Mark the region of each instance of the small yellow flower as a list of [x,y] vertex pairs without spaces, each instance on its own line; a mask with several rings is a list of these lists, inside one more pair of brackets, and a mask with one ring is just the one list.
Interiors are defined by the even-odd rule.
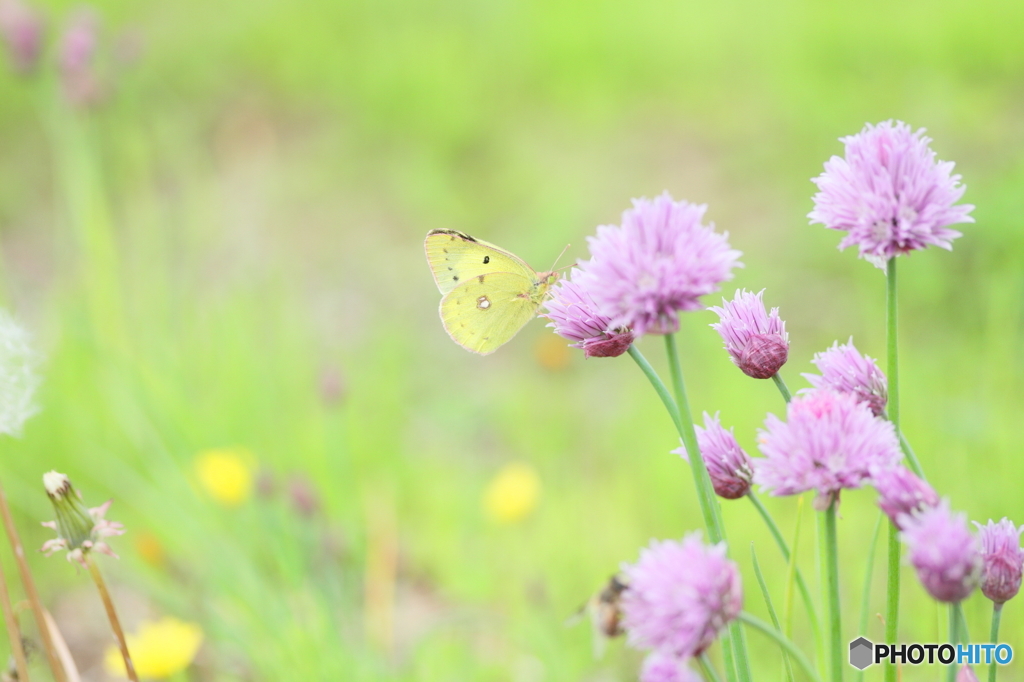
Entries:
[[[143,622],[136,634],[126,634],[127,646],[137,673],[142,678],[165,679],[186,668],[191,664],[202,641],[203,635],[201,628],[196,624],[184,622],[172,617],[166,617],[154,622]],[[126,672],[122,656],[117,646],[111,646],[105,652],[105,667],[113,674],[126,678]]]
[[149,531],[143,530],[134,536],[135,549],[137,553],[146,563],[155,568],[162,568],[166,560],[166,553],[160,539],[153,533]]
[[555,334],[544,334],[537,342],[534,348],[535,356],[539,364],[547,370],[555,372],[568,368],[573,359],[573,350],[565,339]]
[[541,480],[535,468],[526,462],[513,462],[502,468],[492,480],[485,491],[483,501],[484,509],[489,518],[500,523],[514,523],[523,520],[535,509],[539,501],[541,490]]
[[243,448],[218,448],[204,451],[197,456],[195,464],[196,472],[202,488],[216,501],[227,506],[238,506],[249,498],[253,483],[253,458],[250,452]]

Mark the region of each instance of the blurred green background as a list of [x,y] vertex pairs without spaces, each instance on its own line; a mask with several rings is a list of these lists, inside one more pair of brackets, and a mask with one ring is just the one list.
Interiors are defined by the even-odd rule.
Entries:
[[[864,123],[896,118],[928,130],[940,159],[956,161],[977,218],[950,252],[932,249],[901,260],[902,424],[934,486],[972,519],[1024,518],[1020,432],[1024,290],[1024,4],[1018,0],[878,2],[571,2],[241,0],[156,2],[98,2],[100,99],[88,108],[68,104],[54,69],[56,44],[75,7],[46,2],[47,54],[34,78],[0,69],[0,286],[3,304],[33,330],[46,357],[40,407],[21,440],[3,441],[2,476],[28,547],[50,536],[37,523],[52,516],[39,476],[52,467],[67,473],[92,505],[114,497],[110,516],[129,527],[104,564],[129,630],[146,618],[170,615],[202,625],[205,645],[181,680],[633,680],[641,657],[617,641],[595,661],[587,624],[565,627],[566,619],[650,538],[679,538],[702,523],[673,427],[644,378],[628,358],[583,360],[536,321],[493,357],[474,357],[447,339],[436,313],[439,296],[423,257],[422,238],[431,228],[454,228],[497,243],[545,270],[568,243],[566,262],[587,256],[585,237],[599,224],[616,223],[631,198],[661,193],[709,205],[708,218],[729,233],[746,266],[724,290],[761,289],[787,322],[793,346],[784,375],[796,391],[815,351],[852,336],[863,353],[884,358],[884,276],[837,245],[840,235],[808,224],[814,175]],[[685,316],[680,338],[693,410],[718,412],[751,453],[765,412],[784,410],[774,386],[739,374],[701,311]],[[89,579],[62,560],[32,554],[37,579],[87,679],[105,680],[101,659],[109,638]],[[876,517],[871,490],[844,495],[840,532],[847,632],[882,640],[881,618],[856,632],[865,556]],[[765,616],[748,557],[753,541],[777,603],[782,601],[786,567],[748,503],[723,505],[733,553],[745,576],[747,609]],[[537,508],[515,524],[492,521],[481,503],[489,482],[509,462],[527,462],[543,486]],[[211,448],[237,448],[254,478],[252,493],[238,506],[218,504],[197,481],[196,455]],[[906,569],[901,639],[941,642],[945,619]],[[758,681],[781,679],[778,649],[751,632]],[[1013,601],[1004,610],[1002,638],[1024,654],[1024,613]],[[987,635],[990,607],[978,593],[965,607],[975,641]],[[800,549],[802,570],[817,584],[812,516],[807,509]],[[870,613],[884,611],[884,542],[880,542]],[[766,500],[788,536],[796,519],[795,499]],[[797,602],[794,637],[811,653],[812,641]],[[663,344],[651,337],[640,348],[661,369]],[[904,669],[905,680],[934,679],[937,669]]]

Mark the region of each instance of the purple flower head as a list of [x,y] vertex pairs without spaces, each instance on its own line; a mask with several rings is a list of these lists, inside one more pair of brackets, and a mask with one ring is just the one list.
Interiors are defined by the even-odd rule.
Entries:
[[903,466],[875,467],[870,472],[872,485],[879,491],[878,505],[897,527],[902,530],[899,519],[903,515],[912,515],[914,512],[935,507],[939,502],[939,497],[932,487]]
[[754,481],[770,490],[774,496],[796,494],[809,490],[817,490],[816,508],[824,509],[837,497],[841,489],[860,487],[868,478],[872,467],[896,466],[902,456],[892,424],[876,417],[853,396],[819,389],[795,397],[788,405],[786,423],[770,413],[766,419],[765,429],[759,432],[759,448],[765,457],[754,462]]
[[845,158],[834,156],[824,164],[824,173],[812,181],[820,188],[814,199],[815,208],[808,215],[812,223],[820,223],[828,228],[847,232],[838,248],[858,245],[860,256],[884,260],[932,245],[951,250],[951,241],[962,234],[946,226],[953,224],[971,222],[972,205],[954,205],[963,195],[965,188],[960,182],[960,176],[952,174],[954,163],[936,161],[934,152],[929,148],[930,138],[924,136],[924,128],[913,133],[907,124],[889,120],[874,126],[868,124],[859,134],[841,139],[845,146]]
[[623,213],[621,226],[599,226],[595,237],[588,238],[592,259],[580,263],[580,271],[573,280],[588,291],[600,310],[611,318],[609,328],[631,328],[637,336],[647,333],[672,333],[678,329],[678,312],[700,310],[699,297],[719,290],[721,283],[732,278],[732,268],[739,266],[740,253],[730,248],[726,235],[714,232],[713,228],[700,224],[707,206],[674,201],[667,192],[656,198],[634,200],[634,208]]
[[977,677],[972,668],[968,665],[963,665],[960,669],[957,674],[955,682],[979,682]]
[[[587,357],[616,357],[626,352],[633,341],[635,335],[628,329],[618,327],[613,329],[610,325],[611,318],[601,313],[586,289],[570,279],[562,279],[551,290],[551,296],[545,304],[547,312],[542,315],[552,321],[546,326],[553,327],[558,335],[575,342],[571,346],[582,349]],[[576,277],[580,271],[574,269],[569,278]]]
[[837,340],[828,350],[816,354],[812,361],[823,374],[819,375],[807,373],[802,374],[817,389],[830,389],[839,393],[852,394],[867,405],[876,416],[883,416],[887,402],[887,379],[874,360],[869,357],[861,355],[854,346],[851,337],[847,344],[839,345]]
[[681,541],[653,541],[648,548],[642,549],[637,564],[623,566],[630,587],[622,595],[623,624],[629,644],[635,648],[660,650],[664,654],[683,660],[698,655],[706,649],[725,626],[737,617],[742,607],[742,588],[736,564],[726,558],[725,543],[709,546],[701,541],[700,532],[693,532]]
[[[721,425],[717,413],[713,418],[704,412],[704,428],[696,427],[698,446],[712,482],[716,494],[726,499],[737,499],[749,493],[753,476],[752,460],[739,445],[731,429],[727,432]],[[685,445],[671,452],[681,456],[689,462]]]
[[0,42],[6,45],[15,72],[24,75],[33,72],[38,64],[42,50],[43,22],[39,14],[19,0],[0,0]]
[[909,560],[916,570],[920,581],[932,597],[943,602],[957,602],[967,597],[979,583],[982,565],[982,558],[977,538],[969,531],[964,513],[952,514],[948,499],[943,499],[937,506],[900,517],[901,537],[909,549]]
[[700,682],[701,678],[690,668],[686,664],[685,659],[680,659],[659,650],[655,650],[644,659],[640,674],[640,682]]
[[789,343],[784,321],[779,318],[778,308],[772,308],[768,314],[762,300],[764,290],[756,294],[738,289],[732,301],[723,299],[723,307],[714,306],[707,309],[718,313],[721,322],[711,325],[722,337],[733,362],[748,376],[759,379],[769,379],[784,365],[788,358]]
[[1015,596],[1020,590],[1024,568],[1024,553],[1020,546],[1020,535],[1023,528],[1019,528],[1005,517],[998,524],[990,520],[985,527],[975,522],[979,532],[983,565],[982,569],[981,588],[984,595],[997,604],[1002,604]]
[[72,105],[85,107],[96,103],[101,97],[101,87],[95,64],[98,36],[98,21],[96,16],[91,10],[81,10],[74,14],[60,39],[58,62],[61,80],[65,96]]

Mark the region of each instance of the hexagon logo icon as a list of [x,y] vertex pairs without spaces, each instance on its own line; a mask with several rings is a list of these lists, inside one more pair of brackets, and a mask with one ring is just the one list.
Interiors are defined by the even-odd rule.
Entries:
[[859,670],[863,670],[873,664],[873,643],[862,636],[850,642],[849,661],[851,665]]

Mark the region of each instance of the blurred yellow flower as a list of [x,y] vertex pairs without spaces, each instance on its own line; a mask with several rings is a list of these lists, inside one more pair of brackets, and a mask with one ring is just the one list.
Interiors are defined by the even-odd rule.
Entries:
[[162,568],[165,562],[166,554],[162,544],[157,536],[153,533],[147,530],[143,530],[134,535],[134,542],[137,553],[146,563],[155,568]]
[[551,333],[544,335],[539,338],[534,348],[535,357],[540,365],[544,368],[551,371],[558,371],[566,369],[572,362],[574,349],[569,347],[567,340],[555,334]]
[[[167,678],[187,668],[193,660],[202,641],[203,635],[201,628],[196,624],[184,622],[172,617],[166,617],[157,621],[141,623],[137,633],[126,635],[127,646],[137,673],[141,678],[160,679]],[[118,646],[111,646],[105,652],[105,667],[113,674],[126,677],[125,665]]]
[[500,523],[516,523],[527,517],[537,506],[541,492],[541,480],[535,468],[526,462],[513,462],[502,468],[491,481],[485,491],[483,499],[484,510],[489,518]]
[[195,466],[198,479],[203,489],[215,500],[227,506],[238,506],[249,498],[253,483],[253,458],[250,452],[243,448],[218,448],[204,451],[197,456]]

